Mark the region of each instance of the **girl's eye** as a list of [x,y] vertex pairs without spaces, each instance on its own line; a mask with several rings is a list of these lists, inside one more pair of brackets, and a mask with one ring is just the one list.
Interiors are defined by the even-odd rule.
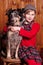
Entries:
[[35,15],[33,14],[26,14],[29,15]]
[[26,14],[29,15],[31,14]]
[[33,13],[32,15],[34,15]]

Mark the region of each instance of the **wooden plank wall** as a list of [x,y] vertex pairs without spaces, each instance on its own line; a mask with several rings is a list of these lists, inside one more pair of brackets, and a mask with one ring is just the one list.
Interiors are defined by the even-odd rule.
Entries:
[[36,20],[40,25],[40,30],[37,36],[37,46],[38,48],[41,47],[39,48],[43,47],[43,0],[0,0],[0,31],[2,31],[4,26],[5,26],[6,23],[8,19],[6,15],[6,11],[11,8],[13,9],[22,8],[26,6],[27,4],[31,4],[35,6],[36,8],[37,13],[36,14]]
[[37,36],[37,47],[42,48],[43,48],[43,0],[37,0],[36,3],[36,7],[37,11],[36,18],[37,21],[40,25],[40,30]]

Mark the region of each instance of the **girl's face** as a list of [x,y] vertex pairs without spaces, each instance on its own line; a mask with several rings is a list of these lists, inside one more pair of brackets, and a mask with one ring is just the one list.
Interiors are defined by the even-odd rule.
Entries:
[[35,16],[35,11],[31,10],[29,10],[29,12],[25,14],[25,17],[28,22],[30,22],[34,20]]

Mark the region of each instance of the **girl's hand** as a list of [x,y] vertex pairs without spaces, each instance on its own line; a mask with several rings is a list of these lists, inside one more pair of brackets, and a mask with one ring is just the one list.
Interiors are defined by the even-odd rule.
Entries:
[[21,27],[11,27],[11,31],[18,31],[16,30],[20,31]]
[[8,29],[11,29],[12,27],[13,26],[8,26]]

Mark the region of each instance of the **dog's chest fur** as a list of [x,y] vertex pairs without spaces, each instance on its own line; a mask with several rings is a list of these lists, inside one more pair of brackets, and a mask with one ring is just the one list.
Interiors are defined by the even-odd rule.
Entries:
[[[18,31],[12,32],[13,31],[8,31],[8,46],[10,50],[11,57],[14,58],[16,53],[16,50],[19,50],[17,48],[20,43],[22,39],[22,37],[20,36]],[[10,43],[10,47],[9,45]]]

